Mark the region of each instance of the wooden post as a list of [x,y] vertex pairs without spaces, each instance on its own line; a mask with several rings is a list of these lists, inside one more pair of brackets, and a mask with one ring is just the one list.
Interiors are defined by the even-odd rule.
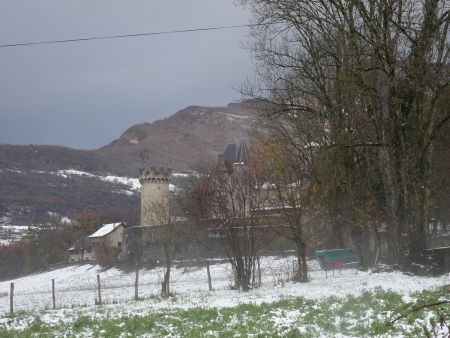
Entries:
[[13,303],[14,293],[14,283],[11,283],[10,286],[10,313],[12,317],[14,314],[14,307]]
[[52,297],[53,309],[56,309],[56,305],[55,292],[55,281],[56,280],[52,279]]
[[161,284],[162,289],[161,290],[161,296],[164,298],[166,298],[167,294],[166,289],[166,285],[164,281],[162,281]]
[[101,305],[102,305],[101,292],[101,286],[100,279],[100,275],[97,275],[98,291],[98,304]]
[[256,279],[255,281],[256,275],[256,264],[254,263],[252,267],[252,279],[251,283],[252,287],[256,287]]
[[378,258],[380,250],[379,246],[376,254],[374,266],[377,266]]
[[209,291],[212,291],[212,284],[210,270],[210,264],[208,259],[206,262],[206,265],[207,271],[208,283]]
[[259,287],[261,287],[262,281],[261,271],[260,264],[260,258],[258,255],[257,259],[258,275],[258,281]]
[[139,266],[136,267],[135,284],[135,299],[136,301],[139,300],[138,286],[139,280]]

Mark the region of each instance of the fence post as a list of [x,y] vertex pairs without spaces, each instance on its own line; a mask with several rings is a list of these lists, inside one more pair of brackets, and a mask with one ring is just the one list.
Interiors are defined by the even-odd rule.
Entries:
[[212,288],[212,284],[210,270],[210,263],[208,259],[206,262],[207,273],[208,281],[209,292],[210,291],[214,290]]
[[139,298],[138,288],[139,278],[139,266],[136,267],[135,282],[135,300],[137,301]]
[[98,304],[101,305],[102,305],[101,292],[101,286],[100,279],[100,275],[97,275],[98,291]]
[[14,314],[14,307],[13,303],[14,293],[14,283],[11,283],[10,286],[10,313],[12,317]]
[[161,284],[161,294],[162,298],[166,298],[167,296],[166,285],[165,281],[162,281]]
[[252,269],[252,279],[251,283],[252,287],[256,287],[256,266],[255,262],[253,262]]
[[261,287],[262,281],[261,271],[260,264],[260,258],[261,257],[257,256],[257,260],[258,274],[258,281],[259,287]]
[[55,311],[56,307],[55,291],[55,281],[56,280],[52,279],[52,298],[53,308]]
[[378,259],[380,250],[379,246],[378,248],[375,259],[374,266],[377,266]]

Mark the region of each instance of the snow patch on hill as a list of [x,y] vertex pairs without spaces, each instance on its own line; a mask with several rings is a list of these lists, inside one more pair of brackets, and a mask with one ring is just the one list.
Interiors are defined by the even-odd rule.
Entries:
[[[73,169],[66,170],[60,170],[55,174],[62,177],[67,178],[73,175],[85,176],[99,179],[103,181],[112,183],[125,185],[129,187],[130,190],[122,190],[121,192],[125,194],[130,195],[134,194],[138,192],[141,186],[138,178],[132,178],[120,176],[108,175],[107,176],[95,175],[90,173],[77,170]],[[189,175],[185,174],[173,173],[172,176],[179,177],[185,177]],[[177,187],[173,184],[169,184],[170,191],[176,191]]]
[[67,178],[74,175],[80,176],[84,176],[101,180],[107,182],[117,184],[121,184],[127,186],[129,190],[121,190],[120,192],[128,195],[132,195],[138,192],[141,186],[138,178],[133,178],[117,176],[109,175],[105,176],[97,175],[73,169],[69,169],[65,170],[60,170],[53,174],[55,174],[61,177]]

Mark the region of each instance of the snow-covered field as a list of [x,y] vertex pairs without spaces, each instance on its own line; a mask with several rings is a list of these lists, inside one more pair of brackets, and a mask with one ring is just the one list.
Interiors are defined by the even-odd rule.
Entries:
[[288,297],[303,297],[309,299],[319,299],[333,295],[338,297],[350,295],[358,295],[367,290],[382,289],[396,291],[408,299],[411,292],[435,288],[449,283],[450,279],[448,275],[437,277],[426,277],[408,276],[400,272],[378,273],[365,272],[349,269],[326,274],[320,270],[315,262],[310,262],[310,274],[311,282],[306,284],[298,284],[286,281],[291,275],[293,257],[264,257],[261,263],[262,279],[262,287],[248,292],[241,292],[231,289],[231,274],[228,264],[219,262],[211,266],[213,292],[208,290],[206,267],[178,267],[173,269],[171,291],[177,295],[174,299],[163,300],[158,297],[163,273],[162,268],[140,271],[139,282],[139,294],[144,300],[139,302],[133,301],[135,274],[123,272],[114,268],[104,271],[97,266],[90,265],[72,266],[0,283],[0,319],[0,326],[7,323],[6,316],[9,310],[9,291],[11,282],[15,283],[14,300],[15,310],[36,311],[51,308],[52,302],[51,289],[52,279],[55,279],[56,291],[56,305],[58,310],[46,312],[43,321],[50,323],[66,318],[69,311],[78,311],[82,308],[83,314],[99,316],[94,305],[97,294],[97,274],[100,275],[102,286],[102,300],[108,310],[104,315],[110,317],[117,317],[136,315],[141,316],[159,309],[187,309],[197,307],[230,307],[245,303],[269,303]]

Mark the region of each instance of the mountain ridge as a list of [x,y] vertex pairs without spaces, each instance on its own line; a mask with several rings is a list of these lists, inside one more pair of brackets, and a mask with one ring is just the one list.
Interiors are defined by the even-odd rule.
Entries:
[[236,142],[245,137],[254,122],[255,106],[251,103],[233,103],[223,107],[189,106],[168,117],[150,123],[146,122],[133,125],[128,128],[116,139],[102,147],[92,150],[85,150],[53,145],[12,145],[0,144],[0,218],[10,219],[12,224],[24,225],[37,224],[51,212],[70,217],[87,210],[110,213],[115,212],[124,213],[138,209],[138,198],[137,191],[132,194],[121,193],[127,188],[119,183],[107,182],[85,175],[74,175],[66,178],[57,173],[66,170],[73,170],[98,175],[112,175],[124,177],[137,177],[139,168],[151,166],[171,167],[175,172],[185,172],[193,168],[197,162],[214,160],[229,142]]
[[232,103],[222,107],[212,107],[192,105],[185,108],[168,117],[151,122],[144,122],[130,126],[116,139],[101,147],[91,150],[78,149],[57,145],[28,145],[0,144],[0,169],[60,170],[67,169],[73,169],[102,174],[109,173],[128,176],[135,176],[140,167],[151,166],[171,166],[175,170],[181,171],[190,169],[197,161],[211,159],[217,154],[221,152],[228,142],[236,142],[245,137],[247,132],[254,120],[253,116],[255,109],[251,103]]

